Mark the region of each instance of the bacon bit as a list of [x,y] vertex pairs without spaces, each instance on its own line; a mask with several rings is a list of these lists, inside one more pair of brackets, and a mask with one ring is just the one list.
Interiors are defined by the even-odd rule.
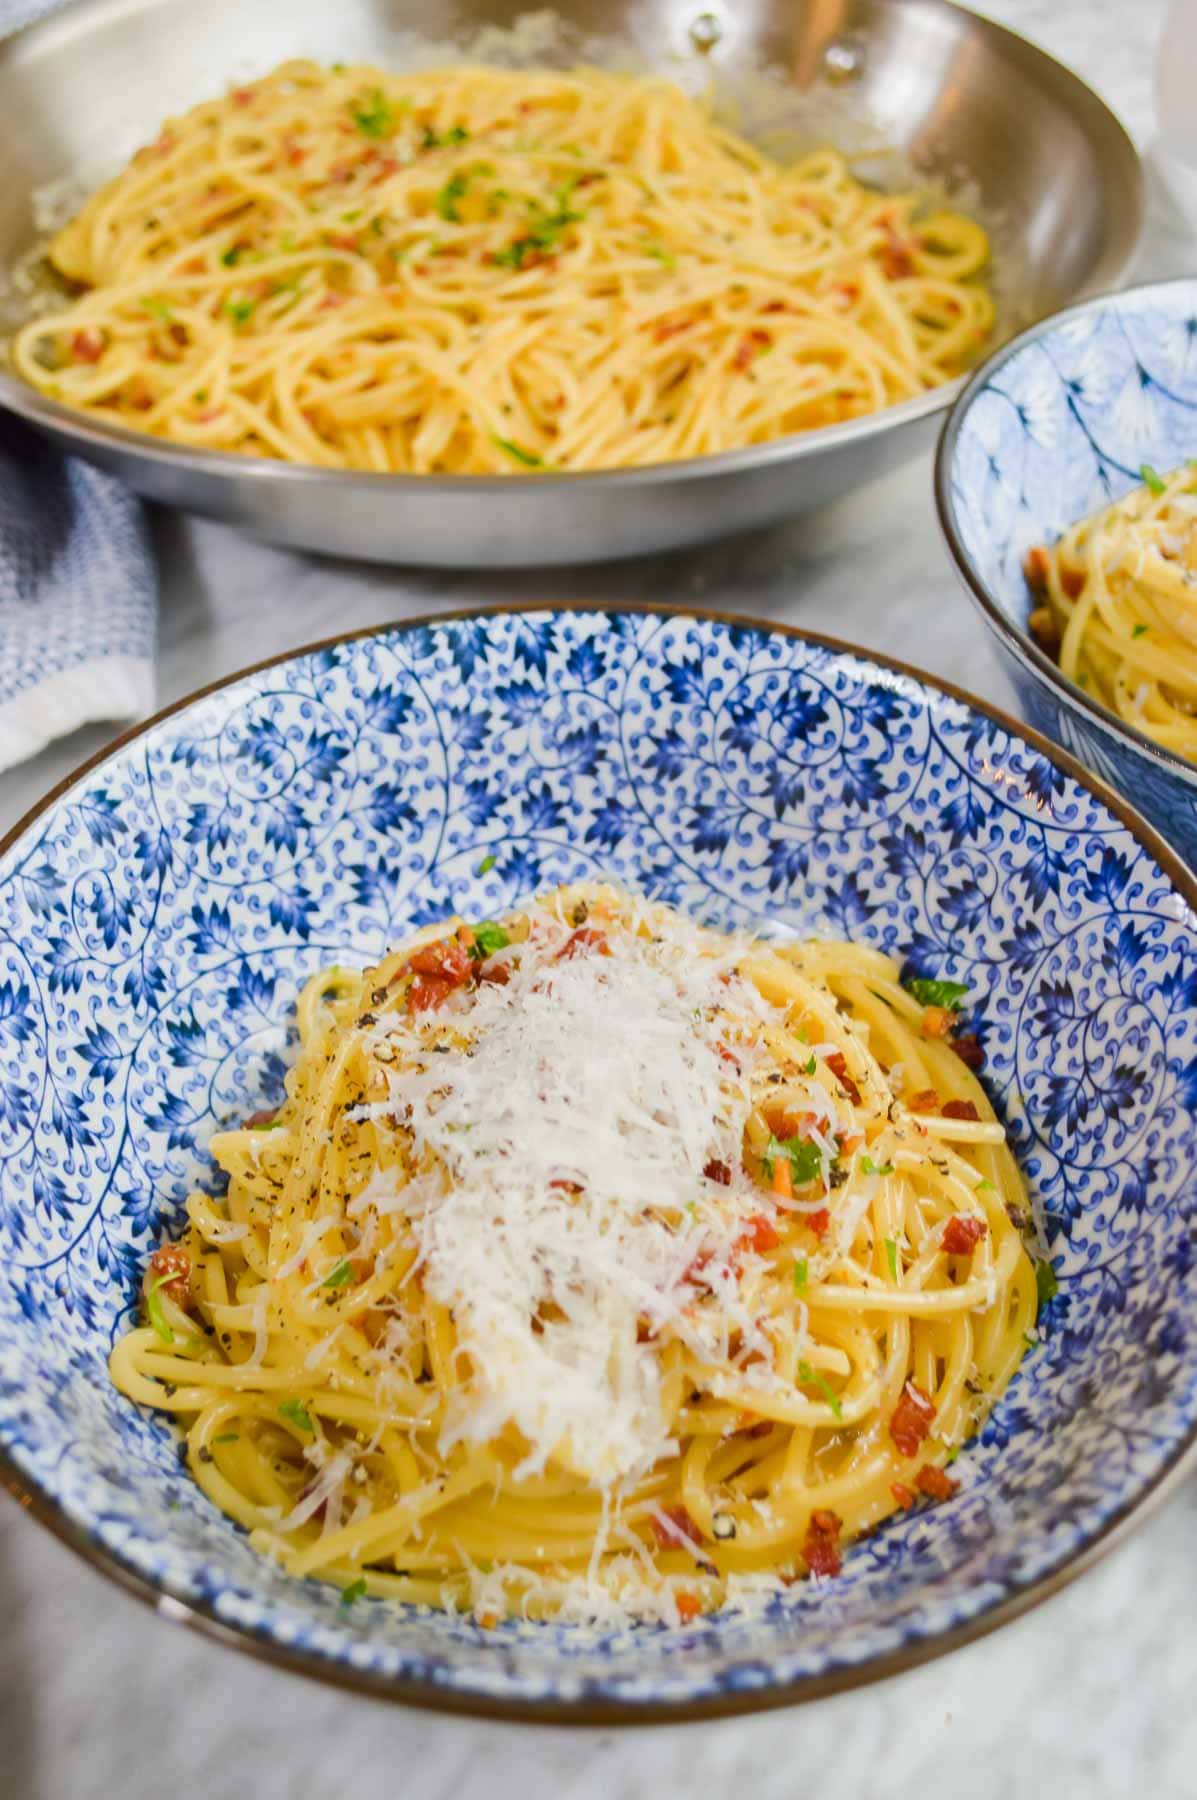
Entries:
[[970,1100],[954,1100],[944,1102],[942,1109],[942,1116],[946,1118],[967,1121],[976,1121],[980,1118],[976,1105]]
[[309,153],[309,149],[290,140],[284,140],[284,152],[287,163],[292,166],[298,166],[305,160]]
[[551,1190],[566,1192],[577,1195],[583,1192],[582,1184],[568,1178],[554,1178],[549,1181],[548,1185]]
[[919,1471],[916,1481],[917,1490],[932,1501],[945,1501],[951,1498],[958,1492],[960,1484],[936,1465],[925,1464]]
[[1027,552],[1023,565],[1024,578],[1033,591],[1042,592],[1047,588],[1050,569],[1050,560],[1047,550],[1042,546],[1034,546]]
[[736,1249],[750,1250],[759,1255],[764,1254],[776,1247],[780,1240],[779,1235],[772,1221],[764,1213],[753,1216],[748,1222],[746,1230],[736,1239]]
[[254,89],[250,87],[241,87],[234,90],[231,97],[235,105],[243,107],[249,105],[254,98]]
[[359,239],[356,234],[338,233],[329,235],[328,242],[331,247],[348,252],[356,253],[359,249]]
[[478,983],[497,985],[508,985],[510,978],[510,969],[508,964],[503,962],[489,961],[480,967],[477,974]]
[[277,1116],[279,1108],[266,1108],[254,1112],[245,1119],[242,1124],[242,1129],[257,1129],[272,1124]]
[[859,297],[859,288],[854,284],[840,283],[833,286],[831,291],[839,303],[840,310],[844,310],[856,302]]
[[74,333],[71,342],[71,352],[74,360],[93,364],[98,361],[104,350],[106,341],[103,332],[95,327],[86,327]]
[[771,345],[772,339],[768,332],[758,329],[752,329],[745,334],[734,356],[732,365],[734,369],[742,371],[748,367],[762,351]]
[[984,1066],[985,1054],[979,1040],[974,1033],[966,1033],[952,1039],[950,1047],[971,1071],[976,1072]]
[[673,336],[692,328],[695,322],[692,318],[670,322],[666,321],[660,323],[655,327],[653,335],[656,342],[663,342]]
[[731,1170],[725,1162],[717,1159],[711,1159],[705,1166],[703,1172],[705,1178],[724,1186],[730,1186],[732,1178]]
[[611,955],[606,934],[588,927],[582,927],[573,932],[558,954],[556,960],[572,960],[578,956],[592,951],[596,954],[607,956]]
[[128,403],[136,410],[147,411],[153,406],[153,397],[147,386],[140,378],[135,376],[128,386],[126,392]]
[[1065,594],[1070,598],[1075,600],[1079,597],[1084,587],[1086,577],[1083,571],[1070,568],[1064,568],[1061,573],[1061,585]]
[[847,1072],[845,1056],[843,1052],[837,1051],[826,1058],[827,1065],[854,1104],[860,1104],[861,1100],[860,1090]]
[[1054,658],[1058,656],[1061,643],[1061,636],[1058,623],[1054,614],[1048,606],[1034,608],[1028,618],[1028,629],[1040,648]]
[[331,310],[339,307],[344,304],[345,296],[336,292],[329,292],[322,300],[318,310]]
[[369,185],[376,185],[398,171],[400,164],[394,156],[387,156],[380,159],[376,172],[371,176]]
[[886,240],[881,250],[881,262],[886,277],[891,280],[907,278],[915,272],[915,265],[912,254],[913,244],[899,235],[887,218],[882,222]]
[[791,309],[786,303],[780,300],[773,300],[764,306],[761,310],[765,314],[788,313]]
[[145,1289],[160,1283],[156,1291],[167,1294],[181,1307],[186,1309],[189,1303],[189,1284],[191,1272],[191,1260],[188,1252],[182,1245],[172,1244],[161,1247],[153,1253],[148,1264],[143,1282]]
[[890,1484],[890,1490],[898,1506],[905,1510],[914,1506],[916,1498],[915,1492],[906,1484],[899,1482]]
[[815,1235],[821,1237],[827,1232],[830,1224],[830,1214],[828,1209],[824,1207],[807,1216],[806,1223]]
[[938,1006],[929,1006],[924,1009],[922,1021],[923,1036],[934,1038],[943,1038],[951,1035],[957,1015],[950,1009]]
[[225,409],[221,406],[212,406],[199,412],[194,415],[196,422],[203,423],[212,422],[223,414]]
[[450,980],[433,975],[416,974],[407,995],[408,1008],[412,1013],[429,1010],[437,1010],[445,1004],[458,984]]
[[681,1592],[675,1595],[675,1602],[681,1624],[685,1625],[690,1623],[702,1613],[701,1600],[692,1592]]
[[355,165],[349,161],[339,161],[330,168],[327,179],[329,183],[345,184],[352,179]]
[[983,1219],[969,1215],[951,1217],[944,1228],[940,1245],[946,1254],[962,1256],[970,1255],[987,1231],[987,1224]]
[[685,1506],[680,1504],[660,1509],[650,1517],[650,1525],[659,1548],[663,1550],[680,1548],[693,1549],[699,1541],[700,1534]]
[[911,1111],[921,1113],[931,1113],[939,1111],[940,1098],[936,1090],[932,1089],[918,1090],[908,1098],[907,1105]]
[[901,1454],[908,1457],[916,1456],[929,1431],[937,1410],[929,1397],[915,1382],[907,1382],[890,1421],[890,1435]]
[[811,1575],[834,1576],[840,1573],[842,1566],[839,1538],[842,1522],[839,1516],[829,1509],[817,1509],[812,1513],[803,1547],[803,1555]]
[[467,949],[454,937],[448,937],[424,945],[415,950],[407,960],[406,968],[414,973],[432,976],[446,980],[453,986],[459,986],[469,979],[471,964]]

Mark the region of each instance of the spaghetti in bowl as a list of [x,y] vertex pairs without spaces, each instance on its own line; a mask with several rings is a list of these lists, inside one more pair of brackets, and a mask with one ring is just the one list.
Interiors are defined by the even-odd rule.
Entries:
[[364,973],[340,968],[315,974],[298,999],[300,1049],[281,1108],[211,1141],[229,1193],[191,1195],[186,1236],[155,1251],[144,1278],[145,1318],[114,1349],[111,1371],[120,1391],[185,1423],[187,1465],[205,1492],[293,1575],[319,1575],[343,1591],[469,1609],[480,1620],[550,1615],[588,1624],[635,1618],[685,1622],[741,1593],[779,1593],[801,1573],[838,1574],[843,1543],[894,1512],[956,1493],[944,1465],[983,1420],[1031,1342],[1040,1285],[1022,1243],[1032,1212],[999,1124],[969,1066],[981,1053],[950,1008],[919,996],[959,998],[951,983],[901,985],[892,959],[842,942],[768,945],[695,928],[679,912],[606,887],[574,885],[497,920],[435,926]]
[[[1184,1467],[1197,1413],[1187,1208],[1194,1133],[1186,1071],[1197,1056],[1191,878],[1118,803],[1001,719],[890,664],[745,621],[659,611],[535,610],[428,622],[321,647],[209,691],[164,717],[80,775],[0,855],[5,1180],[0,1184],[0,1460],[27,1506],[108,1573],[174,1614],[286,1665],[426,1703],[513,1715],[643,1718],[771,1704],[884,1673],[1000,1622],[1084,1565]],[[623,1521],[674,1600],[576,1623],[559,1592],[534,1599],[500,1565],[536,1565],[474,1536],[451,1571],[455,1592],[406,1598],[369,1586],[388,1572],[370,1558],[292,1574],[281,1561],[393,1495],[305,1452],[360,1459],[353,1413],[372,1436],[373,1380],[391,1321],[415,1333],[407,1375],[398,1362],[397,1415],[436,1405],[474,1372],[466,1343],[484,1330],[452,1285],[479,1268],[442,1204],[477,1206],[473,1183],[429,1184],[424,1291],[448,1294],[451,1330],[429,1347],[417,1309],[376,1251],[386,1228],[406,1237],[382,1179],[344,1227],[282,1277],[286,1313],[270,1314],[270,1249],[256,1215],[262,1175],[295,1175],[297,1122],[326,1137],[304,1082],[384,1020],[409,1053],[408,1033],[465,1021],[478,984],[430,1013],[407,1005],[417,974],[454,990],[453,935],[472,970],[516,940],[532,894],[600,900],[608,883],[677,918],[687,983],[705,942],[764,945],[825,1021],[798,1053],[793,1120],[779,1114],[733,1168],[741,1083],[768,1072],[709,1065],[712,1021],[677,1020],[670,1057],[610,1046],[613,1074],[635,1053],[678,1150],[705,1157],[666,1223],[711,1237],[698,1247],[661,1230],[665,1255],[687,1254],[696,1330],[714,1328],[720,1298],[760,1296],[774,1363],[744,1357],[738,1376],[754,1389],[740,1408],[731,1433],[736,1470],[709,1464],[712,1533],[690,1546],[705,1481],[682,1486],[666,1452],[659,1519]],[[497,1294],[518,1275],[535,1291],[543,1336],[529,1311],[495,1362],[493,1392],[473,1385],[458,1406],[462,1459],[507,1434],[498,1413],[525,1403],[526,1455],[553,1401],[535,1382],[504,1379],[512,1366],[534,1373],[574,1299],[568,1285],[548,1302],[506,1249],[491,1207]],[[652,1207],[620,1218],[654,1280],[632,1297],[612,1284],[635,1419],[648,1444],[726,1398],[686,1389],[678,1404],[648,1331],[674,1294],[638,1234],[658,1229]],[[874,1347],[903,1333],[895,1294],[935,1310],[993,1278],[996,1309],[908,1327],[909,1456],[892,1434],[898,1391],[879,1378]],[[420,1110],[444,1146],[468,1143],[486,1123],[496,1155],[491,1092],[466,1091],[477,1043],[425,1059],[453,1069],[453,1111]],[[184,1449],[166,1407],[146,1406],[113,1385],[179,1375],[184,1428],[220,1401],[223,1329],[233,1352],[225,1416]],[[525,1482],[558,1484],[523,1511],[560,1537],[572,1506],[593,1546],[593,1478],[547,1464]],[[1022,1184],[1047,1243],[1032,1301],[1019,1225],[998,1201]],[[546,967],[549,993],[566,977],[617,979],[634,950],[612,931],[613,951]],[[574,1108],[575,1141],[548,1179],[574,1182],[595,1125],[609,1116],[606,1091]],[[147,1259],[173,1242],[193,1251],[194,1293],[144,1283]],[[675,1159],[650,1165],[654,1130],[620,1188],[677,1200]],[[815,1302],[830,1284],[877,1296],[871,1324],[819,1317]],[[872,1430],[886,1478],[825,1489]],[[811,1430],[803,1503],[783,1514],[784,1456]],[[234,1366],[268,1301],[260,1364],[282,1374],[278,1389]],[[389,975],[440,940],[438,967],[411,969],[358,1004],[360,969]],[[750,1437],[739,1412],[780,1408],[770,1367],[787,1388],[792,1417]],[[918,1119],[948,1168],[904,1168]],[[721,984],[719,1005],[753,1021],[769,996]],[[332,1336],[329,1388],[295,1362]],[[773,1509],[785,1545],[760,1548],[754,1499]],[[1029,1342],[997,1343],[1016,1310],[1037,1303]],[[556,1189],[557,1221],[592,1217],[586,1195]],[[669,961],[637,968],[642,1017]],[[883,1124],[868,1085],[883,1068],[896,1105]],[[960,1485],[941,1501],[918,1490],[924,1466]],[[845,1010],[827,1003],[859,975],[875,992]],[[819,1231],[816,1155],[830,1177],[827,1228]],[[294,1224],[323,1219],[296,1178]],[[974,1242],[958,1253],[943,1246],[958,1215]],[[830,1259],[862,1204],[846,1267]],[[559,1049],[546,1076],[565,1085],[575,1064]],[[501,1479],[497,1520],[504,1533],[516,1505]],[[172,1344],[142,1310],[145,1284]],[[858,1104],[867,1146],[847,1147]],[[473,1408],[485,1398],[496,1414],[488,1430]],[[352,1148],[331,1140],[321,1170]]]

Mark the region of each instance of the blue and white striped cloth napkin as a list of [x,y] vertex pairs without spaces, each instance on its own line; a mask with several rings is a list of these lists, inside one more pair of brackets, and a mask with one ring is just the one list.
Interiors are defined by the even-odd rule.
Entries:
[[[142,508],[129,491],[111,477],[60,453],[14,418],[0,413],[0,771],[11,767],[88,722],[133,720],[153,709],[157,615],[157,578]],[[50,9],[45,0],[0,0],[0,36]]]

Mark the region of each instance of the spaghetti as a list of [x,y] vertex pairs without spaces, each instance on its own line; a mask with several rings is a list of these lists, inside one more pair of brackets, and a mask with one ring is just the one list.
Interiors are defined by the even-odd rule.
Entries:
[[864,187],[830,149],[782,167],[666,81],[583,69],[569,72],[463,67],[407,74],[290,61],[265,78],[175,119],[51,241],[49,262],[82,292],[25,325],[11,348],[18,373],[43,392],[98,419],[194,447],[363,471],[464,474],[623,467],[696,457],[844,421],[915,396],[959,373],[975,356],[993,321],[984,230],[919,193],[883,194]]
[[959,1034],[952,983],[901,985],[889,957],[841,942],[768,945],[702,931],[676,912],[602,886],[559,890],[502,921],[437,926],[362,973],[334,967],[312,978],[299,999],[300,1050],[281,1109],[212,1138],[228,1195],[192,1194],[184,1237],[152,1257],[144,1286],[146,1319],[115,1344],[111,1372],[120,1391],[181,1421],[187,1465],[207,1495],[288,1571],[363,1593],[505,1616],[684,1621],[810,1573],[837,1573],[842,1543],[892,1512],[954,1491],[945,1467],[1015,1371],[1036,1313],[1036,1277],[1020,1237],[1027,1202],[1004,1136],[971,1069],[977,1040]]
[[1032,633],[1068,678],[1087,690],[1121,720],[1185,759],[1197,762],[1197,474],[1192,463],[1163,478],[1145,464],[1142,484],[1112,505],[1072,526],[1051,548],[1033,547],[1026,560],[1026,577],[1039,603],[1028,620]]

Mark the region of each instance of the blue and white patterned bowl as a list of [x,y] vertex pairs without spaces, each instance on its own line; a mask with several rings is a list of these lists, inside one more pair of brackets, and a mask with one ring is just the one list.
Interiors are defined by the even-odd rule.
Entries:
[[[0,1455],[10,1488],[63,1539],[160,1609],[285,1665],[421,1703],[563,1720],[682,1716],[802,1699],[894,1670],[991,1628],[1078,1571],[1182,1471],[1197,1443],[1197,887],[1163,845],[1070,762],[961,696],[827,642],[716,617],[579,609],[474,616],[416,624],[314,649],[215,687],[127,738],[32,815],[0,851]],[[181,1471],[170,1432],[110,1388],[104,1358],[127,1319],[145,1253],[173,1225],[212,1128],[275,1096],[289,1049],[286,1016],[305,972],[329,960],[374,957],[403,930],[452,908],[490,913],[543,885],[601,872],[729,925],[766,919],[787,931],[845,933],[972,984],[989,1083],[1044,1212],[1061,1288],[1042,1318],[1044,1337],[959,1465],[963,1490],[946,1506],[900,1518],[849,1551],[841,1579],[797,1586],[762,1615],[592,1635],[553,1625],[475,1625],[366,1600],[347,1610],[330,1587],[289,1581],[259,1557]]]
[[936,494],[941,524],[961,576],[1005,652],[1008,669],[1028,718],[1133,802],[1197,868],[1197,768],[1118,720],[1061,673],[1026,630],[1032,603],[1021,567],[1030,546],[1055,540],[1067,526],[1138,485],[1143,463],[1165,471],[1197,456],[1197,279],[1182,278],[1083,302],[1030,329],[981,366],[953,407],[941,437],[936,460]]

